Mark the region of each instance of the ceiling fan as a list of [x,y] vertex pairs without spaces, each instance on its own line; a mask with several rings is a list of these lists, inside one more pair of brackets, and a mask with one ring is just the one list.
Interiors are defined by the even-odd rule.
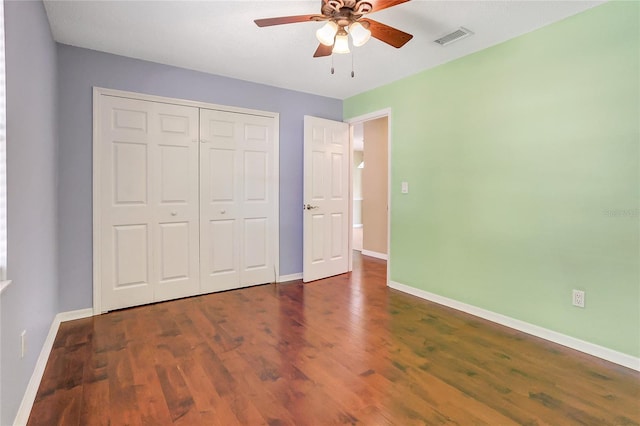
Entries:
[[372,37],[382,41],[398,49],[408,42],[413,36],[390,26],[365,17],[365,15],[407,2],[408,0],[321,0],[321,14],[314,14],[258,19],[253,21],[260,27],[312,21],[326,21],[328,22],[315,33],[320,43],[313,57],[329,56],[333,53],[350,53],[348,37],[351,35],[353,46],[358,47],[363,45]]

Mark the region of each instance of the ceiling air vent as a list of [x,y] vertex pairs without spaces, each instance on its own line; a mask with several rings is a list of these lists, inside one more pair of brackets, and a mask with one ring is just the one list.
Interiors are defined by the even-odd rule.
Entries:
[[444,46],[467,37],[474,33],[464,27],[460,27],[459,29],[438,39],[434,40],[434,42]]

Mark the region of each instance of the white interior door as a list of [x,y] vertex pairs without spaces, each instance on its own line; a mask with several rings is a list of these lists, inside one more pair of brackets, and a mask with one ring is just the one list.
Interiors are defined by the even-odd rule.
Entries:
[[349,124],[308,116],[304,116],[304,207],[303,232],[304,236],[303,249],[303,281],[307,282],[347,272],[349,267],[349,230],[350,226],[349,207],[350,190],[349,185]]
[[198,109],[195,108],[102,95],[100,101],[100,126],[99,131],[101,164],[100,169],[101,258],[100,262],[102,307],[104,311],[197,294],[199,289],[198,264]]
[[201,191],[201,214],[200,219],[201,233],[200,248],[201,256],[200,267],[203,292],[219,291],[276,281],[275,254],[278,248],[274,244],[277,240],[277,165],[274,133],[274,119],[270,117],[214,110],[201,109],[200,121],[201,151],[200,155]]

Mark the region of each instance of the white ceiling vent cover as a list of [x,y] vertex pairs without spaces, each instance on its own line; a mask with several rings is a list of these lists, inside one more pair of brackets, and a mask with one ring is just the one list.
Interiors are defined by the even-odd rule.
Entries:
[[464,27],[460,27],[459,29],[438,39],[434,40],[434,42],[443,46],[444,46],[467,37],[474,33]]

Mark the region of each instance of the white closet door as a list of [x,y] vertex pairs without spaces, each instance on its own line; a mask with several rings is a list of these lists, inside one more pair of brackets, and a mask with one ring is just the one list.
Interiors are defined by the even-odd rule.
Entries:
[[273,118],[230,112],[202,109],[200,118],[201,132],[200,170],[201,176],[201,208],[200,273],[203,292],[218,291],[275,281],[274,259],[276,235],[274,205],[276,198],[274,193],[276,172],[275,168],[274,123]]
[[100,109],[101,113],[99,130],[101,157],[100,183],[101,231],[101,282],[103,311],[197,294],[199,289],[198,264],[198,108],[192,108],[102,95]]
[[154,230],[155,269],[157,282],[155,301],[167,300],[199,294],[199,243],[198,142],[198,108],[156,103],[154,109],[157,115],[159,127],[155,129],[156,152],[153,182],[156,183],[154,194],[155,207]]

